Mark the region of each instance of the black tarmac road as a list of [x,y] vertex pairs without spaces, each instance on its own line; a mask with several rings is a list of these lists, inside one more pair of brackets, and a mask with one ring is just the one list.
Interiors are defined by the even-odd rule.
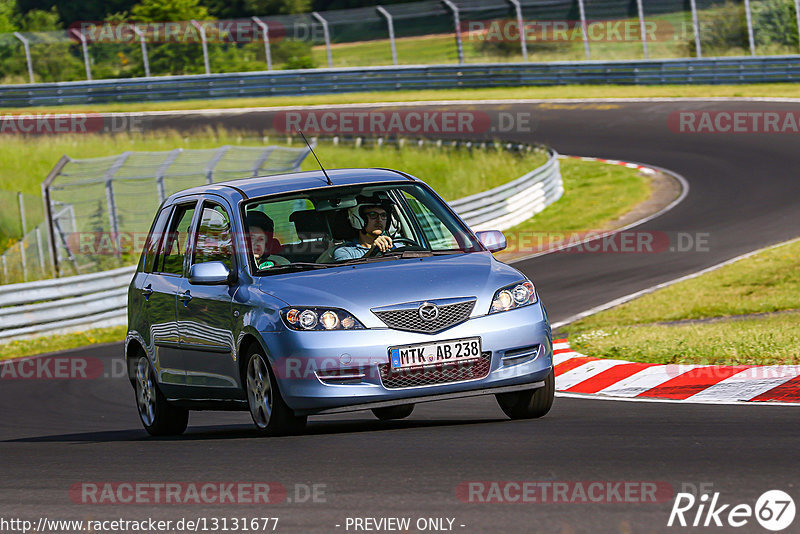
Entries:
[[[89,380],[1,379],[0,388],[0,532],[14,531],[2,519],[160,519],[171,520],[205,518],[211,530],[211,518],[231,518],[279,517],[277,532],[389,532],[357,518],[411,518],[409,531],[505,532],[766,532],[753,517],[738,530],[727,525],[727,510],[719,516],[725,526],[692,529],[666,526],[677,491],[719,492],[718,505],[754,504],[763,491],[781,489],[799,501],[797,447],[800,436],[795,407],[690,405],[558,398],[549,416],[537,421],[507,421],[491,397],[420,405],[407,421],[383,423],[364,413],[312,418],[304,436],[256,439],[244,413],[192,413],[188,434],[176,439],[149,439],[139,425],[132,389],[120,372],[120,345],[81,349],[70,354],[103,364],[102,376]],[[456,105],[490,114],[497,125],[497,112],[532,115],[532,128],[502,133],[503,138],[547,143],[565,154],[625,159],[664,167],[683,175],[691,186],[687,198],[673,210],[635,229],[670,237],[664,252],[557,253],[514,264],[534,279],[554,322],[611,300],[800,234],[800,186],[795,176],[800,158],[796,134],[691,134],[670,130],[668,119],[681,110],[771,112],[800,110],[797,104],[768,102],[682,102]],[[268,504],[158,504],[113,502],[121,495],[105,495],[106,504],[94,504],[79,491],[87,484],[205,482],[275,482],[287,490],[287,499]],[[242,114],[161,116],[145,120],[146,127],[192,128],[217,123],[242,129],[268,129],[276,112]],[[541,502],[544,491],[564,484],[571,489],[553,502]],[[541,482],[536,493],[520,494],[513,482]],[[657,485],[656,502],[631,491],[652,486]],[[605,491],[584,497],[581,491],[598,481]],[[669,251],[689,242],[700,238],[704,245]],[[420,520],[444,517],[442,526]],[[691,524],[698,506],[684,515]],[[787,531],[800,531],[800,519]]]

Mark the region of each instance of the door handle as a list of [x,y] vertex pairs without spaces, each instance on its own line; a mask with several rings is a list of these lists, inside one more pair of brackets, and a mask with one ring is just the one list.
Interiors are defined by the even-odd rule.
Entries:
[[152,285],[150,284],[149,284],[141,290],[141,294],[144,296],[146,301],[150,299],[149,298],[153,293]]
[[192,297],[189,290],[187,290],[183,293],[179,293],[178,296],[178,300],[179,300],[184,303],[184,306],[188,305],[188,302],[192,300]]

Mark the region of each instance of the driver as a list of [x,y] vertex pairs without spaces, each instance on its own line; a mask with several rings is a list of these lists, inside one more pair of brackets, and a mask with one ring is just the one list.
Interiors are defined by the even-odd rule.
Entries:
[[350,223],[358,232],[356,239],[345,243],[336,249],[333,254],[333,260],[338,261],[361,258],[369,252],[385,252],[394,247],[390,235],[385,235],[386,229],[390,226],[391,206],[373,203],[364,203],[349,209],[348,216]]

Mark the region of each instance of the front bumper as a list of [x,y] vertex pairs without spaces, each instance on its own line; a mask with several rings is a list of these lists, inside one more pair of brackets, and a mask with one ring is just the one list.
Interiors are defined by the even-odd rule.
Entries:
[[[456,326],[434,335],[399,331],[386,328],[348,331],[320,331],[300,332],[289,330],[262,333],[281,393],[288,406],[300,414],[346,411],[340,408],[360,409],[394,404],[400,400],[432,400],[457,397],[458,393],[479,392],[483,394],[498,392],[490,388],[526,389],[522,386],[538,387],[552,369],[552,342],[550,329],[540,303],[519,309],[472,318]],[[480,336],[482,353],[490,359],[488,374],[482,378],[391,389],[386,387],[381,379],[379,366],[389,363],[388,347]],[[344,373],[344,380],[329,379],[332,373]]]

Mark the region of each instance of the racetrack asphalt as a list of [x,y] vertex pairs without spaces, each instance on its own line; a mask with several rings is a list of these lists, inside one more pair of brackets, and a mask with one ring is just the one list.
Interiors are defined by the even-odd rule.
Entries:
[[[459,532],[702,532],[708,530],[666,527],[675,492],[691,486],[719,493],[722,504],[754,503],[760,493],[777,488],[800,500],[795,462],[799,434],[796,407],[687,405],[558,398],[550,415],[535,421],[507,421],[491,397],[419,405],[408,421],[377,422],[369,412],[312,418],[307,432],[300,436],[265,439],[254,438],[247,413],[192,413],[188,434],[176,439],[148,439],[138,421],[132,389],[113,369],[122,347],[114,345],[76,350],[72,356],[99,358],[110,376],[89,380],[0,380],[0,517],[79,519],[95,518],[280,517],[278,532],[344,532],[347,517],[450,517]],[[613,158],[661,166],[683,175],[691,186],[687,198],[669,212],[634,229],[673,236],[702,234],[708,246],[682,252],[638,253],[557,253],[514,263],[534,280],[553,321],[800,234],[800,186],[795,176],[799,155],[796,134],[693,134],[672,132],[666,125],[671,112],[685,110],[799,111],[796,103],[680,101],[613,104],[458,104],[456,109],[533,113],[534,129],[502,134],[505,139],[545,143],[565,154]],[[282,483],[293,498],[296,484],[324,484],[324,496],[316,502],[262,505],[86,504],[73,502],[68,489],[77,482],[126,482],[268,481]],[[608,482],[654,482],[670,486],[670,498],[658,503],[464,503],[456,489],[467,481]],[[272,122],[274,110],[243,114],[155,116],[144,122],[147,128],[191,129],[220,123],[230,128],[259,130]],[[753,519],[736,532],[764,532]]]

